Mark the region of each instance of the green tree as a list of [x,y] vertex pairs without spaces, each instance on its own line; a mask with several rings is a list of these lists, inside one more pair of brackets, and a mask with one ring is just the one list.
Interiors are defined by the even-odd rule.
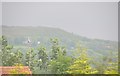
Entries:
[[104,72],[104,74],[118,74],[118,63],[112,62],[111,61],[108,65],[108,66]]
[[7,40],[5,36],[2,36],[1,40],[2,44],[1,46],[2,50],[1,51],[1,55],[2,65],[5,66],[11,66],[17,63],[22,63],[22,62],[23,58],[22,60],[23,55],[21,51],[20,50],[14,51],[13,50],[13,46],[9,45]]
[[53,39],[50,39],[50,40],[52,44],[51,52],[52,51],[51,59],[57,59],[58,53],[60,50],[60,48],[59,43],[57,38]]
[[34,71],[34,68],[37,62],[37,60],[35,58],[36,54],[34,53],[34,49],[33,48],[29,48],[26,53],[25,58],[26,66],[29,66],[32,71]]
[[45,47],[41,46],[38,48],[38,56],[37,54],[38,58],[38,66],[41,68],[39,69],[45,68],[43,69],[47,69],[47,65],[48,57],[45,51],[47,49]]
[[13,60],[14,58],[14,54],[12,50],[13,48],[13,46],[9,45],[8,44],[7,40],[5,36],[2,36],[2,41],[1,41],[2,43],[1,47],[2,45],[1,49],[2,47],[1,54],[1,58],[3,67],[4,66],[10,66],[14,65],[14,61],[12,61],[11,62],[11,58]]
[[69,70],[66,71],[67,73],[72,74],[96,74],[98,71],[91,67],[90,63],[89,62],[89,57],[88,59],[86,49],[82,48],[78,46],[76,49],[76,51],[79,51],[80,52],[80,56],[76,59],[75,60],[71,66],[69,66]]
[[22,50],[18,50],[15,52],[15,56],[14,57],[16,62],[14,63],[17,64],[15,63],[19,64],[23,64],[23,60],[24,60],[23,56],[24,56],[22,52],[20,51]]
[[66,55],[66,51],[65,47],[60,46],[59,43],[58,39],[56,38],[51,38],[50,40],[52,44],[51,50],[52,52],[51,59],[57,59],[58,55],[61,54]]
[[118,58],[114,56],[118,56],[115,54],[112,53],[114,52],[110,52],[110,54],[106,56],[104,56],[100,59],[103,59],[98,61],[100,62],[97,61],[96,63],[94,60],[93,64],[94,64],[96,69],[97,69],[99,74],[118,74]]
[[10,57],[8,62],[6,63],[9,63],[10,66],[17,64],[23,64],[23,55],[21,51],[20,50],[16,50],[18,51],[12,52],[10,53]]
[[2,66],[2,35],[0,38],[0,66]]
[[108,61],[106,69],[104,70],[104,74],[118,74],[118,54],[114,56],[113,56],[112,55],[112,51],[110,56],[112,56],[112,57],[109,57],[108,60],[110,61]]
[[68,68],[69,65],[70,67],[71,61],[72,60],[70,56],[69,58],[66,54],[66,48],[62,46],[59,45],[59,43],[58,39],[54,38],[52,40],[51,38],[52,47],[51,52],[52,50],[52,54],[51,58],[52,56],[51,60],[49,64],[49,69],[50,73],[55,74],[63,74],[67,73],[65,72]]
[[94,60],[92,60],[92,63],[97,70],[98,70],[98,74],[103,74],[105,69],[107,68],[108,64],[108,57],[107,56],[103,56],[98,60],[100,61]]
[[49,65],[49,69],[50,73],[55,74],[66,74],[66,72],[64,71],[68,70],[69,65],[70,66],[72,59],[71,57],[63,55],[64,54],[59,54],[59,55],[56,60],[51,60]]

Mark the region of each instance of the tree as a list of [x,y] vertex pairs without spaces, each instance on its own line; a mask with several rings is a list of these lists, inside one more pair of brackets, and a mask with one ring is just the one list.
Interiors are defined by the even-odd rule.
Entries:
[[49,66],[50,68],[51,73],[56,74],[66,74],[66,72],[64,71],[68,70],[69,65],[70,66],[72,58],[71,60],[71,57],[66,56],[62,55],[63,56],[59,56],[57,60],[53,60],[51,61]]
[[69,58],[66,54],[66,48],[62,46],[59,45],[59,43],[58,39],[55,38],[51,39],[52,47],[51,52],[52,50],[52,53],[51,60],[49,64],[49,69],[50,73],[57,74],[64,74],[67,72],[65,72],[67,69],[69,65],[70,67],[71,60],[72,60],[70,56]]
[[[115,55],[115,56],[111,58],[112,57],[109,57],[109,59],[106,69],[104,70],[104,74],[118,74],[118,55]],[[110,56],[112,56],[112,52],[111,55]]]
[[2,66],[2,35],[0,38],[0,66]]
[[66,74],[66,72],[64,71],[68,70],[69,65],[70,66],[72,59],[71,57],[63,55],[64,54],[59,54],[59,55],[56,60],[51,60],[49,66],[50,73],[55,74]]
[[14,52],[13,50],[13,46],[9,45],[7,40],[5,36],[2,36],[1,40],[2,44],[1,46],[2,50],[1,51],[1,55],[2,65],[5,66],[11,66],[17,63],[22,63],[22,62],[23,58],[22,60],[23,55],[21,51],[19,50],[18,50]]
[[26,65],[29,66],[32,71],[34,71],[34,68],[37,61],[35,59],[36,54],[34,53],[34,49],[33,48],[29,48],[26,53],[25,60],[26,61]]
[[47,69],[47,65],[48,57],[45,51],[47,49],[45,47],[41,46],[38,48],[38,56],[37,54],[38,58],[38,66],[41,68],[39,69],[45,68],[43,69]]
[[[76,59],[75,60],[71,66],[69,66],[69,70],[66,71],[67,73],[72,74],[96,74],[98,71],[91,67],[90,63],[89,62],[89,57],[88,59],[86,49],[79,47],[78,48],[77,46],[76,51],[79,51],[80,52],[80,56]],[[81,49],[81,50],[80,51],[80,49]]]
[[52,47],[51,51],[52,51],[51,59],[57,59],[58,53],[60,50],[60,48],[59,43],[57,38],[53,39],[50,39],[51,43],[52,43]]
[[108,65],[108,57],[107,56],[103,56],[98,60],[100,61],[95,60],[97,61],[93,60],[92,59],[92,63],[97,70],[98,70],[98,74],[104,74],[104,72]]
[[108,65],[108,66],[104,72],[104,74],[118,74],[118,63],[112,62],[111,61]]
[[21,50],[17,50],[15,53],[14,57],[16,62],[14,63],[17,64],[15,63],[19,64],[23,64],[23,59],[24,61],[23,56],[23,52],[22,54]]
[[57,59],[58,55],[61,54],[66,55],[66,51],[65,47],[60,46],[59,43],[58,39],[56,38],[51,38],[50,40],[52,44],[51,50],[52,52],[51,59]]
[[1,41],[2,43],[1,47],[2,45],[1,49],[2,47],[1,54],[2,52],[1,57],[3,67],[4,66],[10,66],[14,65],[14,61],[12,61],[11,62],[11,58],[13,60],[14,58],[14,54],[12,50],[13,48],[13,46],[9,45],[8,44],[7,40],[5,36],[2,36],[2,41]]

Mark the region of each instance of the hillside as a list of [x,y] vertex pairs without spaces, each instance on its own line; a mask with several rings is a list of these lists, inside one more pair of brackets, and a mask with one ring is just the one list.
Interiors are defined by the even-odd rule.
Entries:
[[115,55],[116,52],[117,54],[117,42],[106,40],[95,39],[91,39],[84,37],[76,35],[72,33],[67,32],[61,29],[48,27],[44,27],[38,26],[40,27],[35,27],[19,26],[3,26],[2,30],[3,36],[4,34],[7,38],[10,44],[14,45],[14,47],[20,47],[18,48],[25,47],[24,41],[25,42],[27,38],[27,37],[31,37],[30,38],[32,42],[32,46],[35,47],[39,46],[38,45],[37,42],[40,41],[40,45],[43,45],[47,47],[47,50],[49,50],[50,46],[49,47],[50,43],[50,38],[54,38],[54,37],[59,39],[61,45],[66,47],[68,54],[72,54],[72,49],[74,49],[77,43],[80,43],[83,47],[87,48],[89,56],[98,58],[101,57],[108,55],[110,55],[111,51],[113,54],[111,55]]

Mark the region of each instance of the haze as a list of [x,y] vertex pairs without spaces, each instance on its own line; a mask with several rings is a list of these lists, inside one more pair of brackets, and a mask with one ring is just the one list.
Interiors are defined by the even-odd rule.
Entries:
[[94,38],[107,40],[118,41],[118,7],[117,2],[3,2],[2,5],[2,25],[13,26],[40,26],[55,27],[60,28],[73,33],[90,38]]

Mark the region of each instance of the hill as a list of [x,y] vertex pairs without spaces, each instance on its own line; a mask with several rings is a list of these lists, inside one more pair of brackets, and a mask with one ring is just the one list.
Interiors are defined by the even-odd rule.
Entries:
[[83,47],[87,48],[89,56],[95,58],[99,58],[105,56],[109,56],[112,51],[112,55],[115,55],[116,54],[118,49],[117,44],[117,42],[113,41],[106,40],[94,39],[90,39],[85,37],[79,36],[73,33],[70,33],[58,28],[44,27],[40,26],[36,27],[28,26],[3,26],[2,28],[2,32],[7,38],[10,44],[11,44],[17,48],[27,47],[24,43],[27,39],[27,37],[31,37],[30,38],[32,42],[32,47],[36,47],[38,46],[37,42],[40,41],[40,45],[42,45],[46,46],[48,51],[49,51],[50,45],[51,45],[50,42],[50,38],[58,38],[60,42],[61,45],[66,47],[68,54],[70,54],[70,55],[74,52],[73,50],[78,42],[79,43],[83,46],[81,47]]

